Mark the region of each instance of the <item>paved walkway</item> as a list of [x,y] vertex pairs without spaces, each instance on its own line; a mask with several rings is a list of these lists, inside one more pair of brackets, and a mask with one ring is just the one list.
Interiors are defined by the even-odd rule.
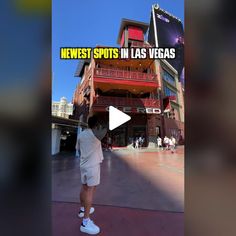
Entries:
[[[101,184],[97,189],[96,195],[94,200],[96,211],[93,217],[95,221],[102,229],[101,235],[134,235],[138,236],[155,235],[183,235],[184,185],[184,168],[183,147],[179,147],[176,153],[172,154],[168,151],[155,152],[155,150],[151,151],[131,151],[127,150],[108,152],[104,152],[105,159],[102,165],[101,180]],[[79,167],[79,160],[72,156],[66,157],[62,155],[56,157],[53,161],[53,190],[52,194],[53,200],[53,231],[55,236],[80,235],[79,228],[81,220],[76,217],[76,213],[79,207],[80,176]]]
[[[117,207],[105,206],[99,206],[95,205],[95,211],[93,216],[93,220],[100,226],[101,230],[99,236],[184,236],[183,221],[183,213],[174,213],[162,212],[146,210],[134,209]],[[80,228],[81,220],[76,216],[78,207],[79,209],[79,204],[71,203],[57,203],[53,202],[53,236],[81,236],[86,234],[80,232]]]

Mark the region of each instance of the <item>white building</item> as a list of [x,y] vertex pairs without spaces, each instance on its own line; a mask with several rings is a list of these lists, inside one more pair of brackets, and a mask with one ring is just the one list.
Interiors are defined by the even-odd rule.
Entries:
[[52,101],[52,114],[53,116],[57,116],[65,118],[69,118],[69,115],[72,115],[73,111],[73,105],[72,103],[68,103],[66,98],[64,97],[62,97],[59,102],[55,101]]

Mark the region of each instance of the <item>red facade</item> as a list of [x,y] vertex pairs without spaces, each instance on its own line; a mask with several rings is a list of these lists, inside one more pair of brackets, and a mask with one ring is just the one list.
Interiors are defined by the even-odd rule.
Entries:
[[125,38],[124,33],[124,31],[123,31],[120,43],[120,46],[123,47],[124,45]]
[[144,41],[144,39],[143,30],[140,28],[132,26],[129,26],[128,29],[128,38],[132,40]]

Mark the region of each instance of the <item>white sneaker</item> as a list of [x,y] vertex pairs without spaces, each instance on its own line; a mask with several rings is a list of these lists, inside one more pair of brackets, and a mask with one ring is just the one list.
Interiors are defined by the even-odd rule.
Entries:
[[[78,212],[78,217],[82,218],[83,216],[84,218],[84,211],[80,209],[79,214]],[[90,209],[90,214],[94,213],[95,209],[96,208],[92,207]]]
[[99,233],[100,232],[100,228],[96,225],[94,224],[92,220],[89,220],[87,224],[86,225],[86,226],[82,223],[80,227],[80,231],[88,234],[94,235]]

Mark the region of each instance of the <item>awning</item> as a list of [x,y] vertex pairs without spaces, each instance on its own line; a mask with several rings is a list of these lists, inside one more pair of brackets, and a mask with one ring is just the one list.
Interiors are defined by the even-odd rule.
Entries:
[[55,124],[59,126],[64,126],[77,128],[79,126],[83,127],[87,127],[87,124],[83,122],[81,122],[78,120],[70,119],[57,116],[52,116],[51,122],[53,123],[51,124]]

